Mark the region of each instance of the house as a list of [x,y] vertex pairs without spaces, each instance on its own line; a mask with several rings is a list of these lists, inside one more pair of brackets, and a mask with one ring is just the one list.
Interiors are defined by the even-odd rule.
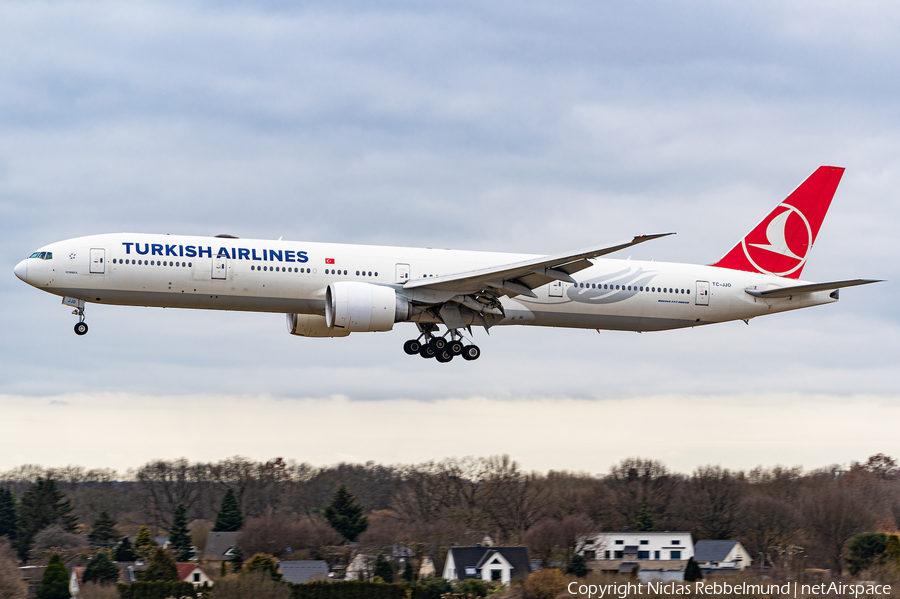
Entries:
[[367,581],[372,579],[374,575],[375,563],[378,556],[374,553],[370,552],[356,551],[347,565],[344,574],[343,580],[350,581]]
[[752,558],[739,540],[701,540],[696,542],[694,557],[704,574],[719,573],[733,573],[742,571],[752,564]]
[[420,567],[418,573],[418,577],[421,578],[430,577],[436,575],[436,570],[433,561],[431,557],[426,555],[422,557]]
[[330,581],[327,562],[323,560],[294,560],[290,561],[281,561],[278,567],[285,581],[294,584],[303,584],[311,582]]
[[240,532],[210,532],[207,537],[202,561],[217,569],[222,563],[231,561],[237,553],[237,540]]
[[507,586],[512,579],[523,579],[531,573],[531,565],[527,547],[485,547],[480,544],[473,547],[453,547],[449,549],[443,572],[443,578],[450,580],[480,579],[484,581],[498,581]]
[[213,580],[207,572],[196,563],[182,562],[176,563],[179,579],[184,582],[191,582],[196,588],[204,584],[213,585]]
[[637,567],[639,581],[664,581],[683,580],[685,568],[689,559],[694,556],[694,546],[691,533],[681,531],[645,532],[599,532],[584,536],[579,539],[577,549],[587,560],[591,569],[612,574],[629,574]]

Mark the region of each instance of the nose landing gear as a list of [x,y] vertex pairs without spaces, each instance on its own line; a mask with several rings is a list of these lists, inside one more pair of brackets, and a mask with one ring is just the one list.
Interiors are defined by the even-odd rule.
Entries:
[[76,300],[69,298],[65,298],[64,303],[68,305],[74,305],[76,309],[71,313],[79,317],[79,322],[74,327],[75,335],[82,336],[88,332],[88,325],[84,322],[85,318],[84,309],[86,303],[82,300]]
[[[438,331],[437,325],[431,324],[417,324],[421,333],[419,337],[408,341],[404,343],[404,351],[409,355],[419,354],[423,358],[434,358],[441,363],[448,363],[456,356],[461,355],[465,360],[470,361],[478,359],[482,351],[475,345],[465,345],[462,334],[456,329],[451,329],[443,336],[437,335]],[[449,340],[446,338],[449,333]]]

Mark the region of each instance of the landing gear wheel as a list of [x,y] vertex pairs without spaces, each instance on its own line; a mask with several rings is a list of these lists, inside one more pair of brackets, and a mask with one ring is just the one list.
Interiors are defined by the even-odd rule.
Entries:
[[464,348],[462,354],[463,358],[468,361],[476,360],[481,356],[481,351],[479,347],[475,345],[469,345]]
[[449,351],[451,351],[453,355],[461,355],[464,349],[464,344],[458,340],[449,342],[448,347]]
[[416,339],[406,341],[403,347],[405,352],[409,355],[413,355],[419,353],[423,345]]
[[74,330],[77,335],[81,336],[85,335],[88,331],[88,325],[83,322],[79,322],[74,326]]
[[424,358],[431,358],[435,357],[436,353],[433,348],[429,345],[422,345],[419,351],[419,355]]
[[447,347],[447,341],[442,337],[433,337],[429,344],[433,349],[435,353],[439,353]]
[[435,356],[436,360],[441,363],[448,363],[453,359],[454,355],[449,349],[446,349],[437,353]]

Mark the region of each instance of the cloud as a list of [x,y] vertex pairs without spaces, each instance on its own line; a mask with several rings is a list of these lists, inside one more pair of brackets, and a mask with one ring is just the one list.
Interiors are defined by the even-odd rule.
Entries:
[[[279,399],[264,395],[228,395],[154,396],[123,394],[74,394],[51,398],[68,405],[38,414],[38,406],[50,399],[0,395],[0,409],[19,424],[0,439],[0,470],[27,463],[55,466],[111,467],[123,472],[152,459],[188,456],[193,461],[215,461],[238,454],[264,461],[278,456],[322,466],[342,461],[406,464],[453,456],[509,454],[527,469],[581,471],[600,474],[625,457],[644,456],[659,459],[676,471],[689,472],[701,464],[722,464],[731,468],[801,464],[809,468],[859,461],[879,451],[897,456],[900,446],[894,437],[871,434],[873,422],[896,422],[900,415],[900,397],[864,395],[846,397],[773,393],[700,396],[673,394],[596,401],[534,396],[500,399],[483,396],[447,397],[431,402],[403,399],[358,403],[341,396]],[[155,443],[159,435],[178,442]],[[121,442],[123,435],[146,442]]]

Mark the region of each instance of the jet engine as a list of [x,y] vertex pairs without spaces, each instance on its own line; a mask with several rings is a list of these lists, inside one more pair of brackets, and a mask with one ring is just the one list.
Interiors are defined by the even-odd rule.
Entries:
[[289,332],[293,335],[308,337],[344,337],[350,334],[349,330],[330,328],[326,325],[325,317],[320,315],[300,314],[287,314],[287,324]]
[[390,331],[394,323],[410,319],[410,303],[405,297],[398,296],[394,288],[360,282],[338,282],[329,284],[326,291],[325,320],[328,327],[338,331],[356,332],[377,331]]

